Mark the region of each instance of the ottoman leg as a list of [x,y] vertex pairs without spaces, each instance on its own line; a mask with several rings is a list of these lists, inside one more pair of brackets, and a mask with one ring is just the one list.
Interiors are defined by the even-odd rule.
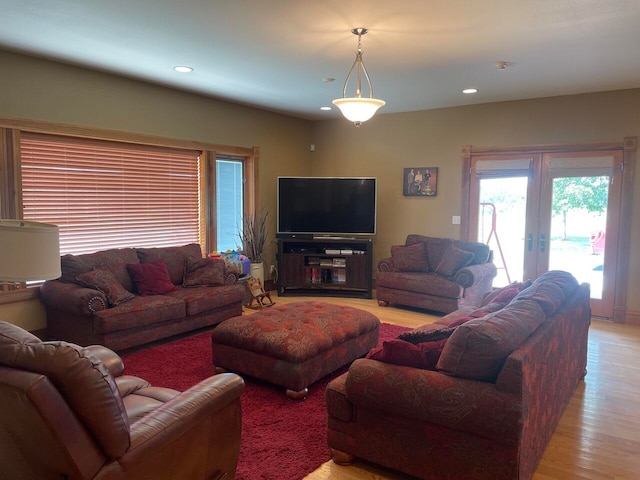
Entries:
[[294,400],[305,400],[308,395],[308,388],[304,388],[304,389],[297,391],[286,389],[286,396],[291,399]]
[[335,449],[331,449],[332,459],[336,464],[341,465],[349,465],[354,462],[355,458],[354,456],[348,453]]

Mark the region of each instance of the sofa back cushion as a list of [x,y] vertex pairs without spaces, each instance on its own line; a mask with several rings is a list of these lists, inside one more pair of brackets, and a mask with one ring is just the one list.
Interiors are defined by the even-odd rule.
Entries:
[[0,364],[13,368],[25,370],[47,376],[56,387],[80,420],[91,432],[109,458],[118,458],[129,448],[130,440],[128,418],[115,381],[103,363],[87,349],[74,344],[59,341],[43,342],[17,326],[0,321]]
[[478,242],[451,239],[447,238],[432,237],[416,234],[409,234],[406,239],[405,244],[412,245],[420,242],[425,243],[427,249],[428,263],[430,271],[435,271],[438,265],[441,261],[448,247],[452,244],[461,250],[473,253],[473,257],[469,265],[483,264],[490,261],[491,251],[488,245]]
[[438,361],[437,369],[451,376],[482,381],[495,381],[507,357],[525,341],[547,318],[539,304],[531,300],[514,300],[504,308],[481,318],[470,320],[457,327],[455,331],[448,340]]
[[140,263],[151,263],[161,258],[166,265],[171,281],[174,285],[179,285],[183,283],[185,264],[186,257],[190,256],[202,258],[202,253],[200,245],[193,243],[182,246],[174,247],[142,248],[138,248],[137,253]]
[[111,249],[89,254],[75,255],[68,254],[61,257],[61,263],[62,275],[60,280],[66,283],[79,283],[76,277],[81,274],[89,272],[99,267],[104,266],[108,267],[111,271],[116,279],[124,288],[130,292],[134,292],[134,285],[126,267],[127,263],[139,263],[138,257],[134,248],[124,248],[122,249]]
[[411,245],[395,245],[391,247],[391,258],[392,256],[394,270],[398,271],[417,272],[429,272],[429,266],[427,260],[426,244],[422,242],[419,242]]
[[528,299],[536,302],[541,306],[547,317],[554,315],[564,302],[578,286],[578,281],[570,273],[563,271],[548,271],[539,277],[528,287],[523,290],[515,296],[514,301]]

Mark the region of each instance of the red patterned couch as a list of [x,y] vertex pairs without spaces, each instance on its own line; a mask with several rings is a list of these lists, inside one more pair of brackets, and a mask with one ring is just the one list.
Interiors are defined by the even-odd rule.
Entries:
[[83,346],[97,344],[103,345],[113,350],[121,350],[206,326],[216,325],[226,319],[242,314],[242,303],[245,297],[245,287],[237,282],[237,271],[228,268],[223,260],[202,258],[201,248],[197,243],[178,247],[112,249],[84,255],[66,255],[61,258],[62,275],[59,279],[45,282],[40,290],[41,301],[45,304],[47,319],[47,333],[50,338],[68,341]]
[[432,480],[451,479],[479,480],[530,479],[563,412],[576,387],[586,374],[588,328],[590,323],[589,284],[579,285],[569,273],[554,271],[543,275],[505,304],[491,298],[478,308],[469,307],[445,316],[436,322],[402,334],[396,343],[407,342],[427,359],[437,343],[443,344],[430,365],[413,366],[406,356],[397,355],[384,361],[374,360],[388,345],[370,353],[369,358],[356,360],[347,372],[330,383],[326,392],[328,416],[328,442],[337,463],[348,463],[357,457],[424,479]]
[[492,282],[497,273],[496,267],[492,262],[492,252],[486,244],[475,242],[411,234],[406,237],[405,245],[391,246],[391,257],[383,259],[378,263],[378,271],[376,279],[376,295],[380,306],[387,306],[391,303],[449,313],[465,306],[478,305],[482,299],[492,288]]

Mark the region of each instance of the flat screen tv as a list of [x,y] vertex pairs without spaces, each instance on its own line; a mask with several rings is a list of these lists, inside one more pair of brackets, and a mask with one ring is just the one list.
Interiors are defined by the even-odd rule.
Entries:
[[377,183],[374,177],[278,177],[278,186],[277,229],[280,236],[292,235],[341,236],[374,235],[376,231]]

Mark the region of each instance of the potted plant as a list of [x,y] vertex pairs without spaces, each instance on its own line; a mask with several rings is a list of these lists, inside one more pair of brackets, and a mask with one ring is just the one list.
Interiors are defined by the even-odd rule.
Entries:
[[251,267],[250,276],[260,278],[264,286],[264,274],[263,255],[265,246],[267,241],[268,227],[267,223],[269,214],[265,209],[248,216],[244,217],[242,231],[238,233],[241,243],[241,251],[251,261]]

